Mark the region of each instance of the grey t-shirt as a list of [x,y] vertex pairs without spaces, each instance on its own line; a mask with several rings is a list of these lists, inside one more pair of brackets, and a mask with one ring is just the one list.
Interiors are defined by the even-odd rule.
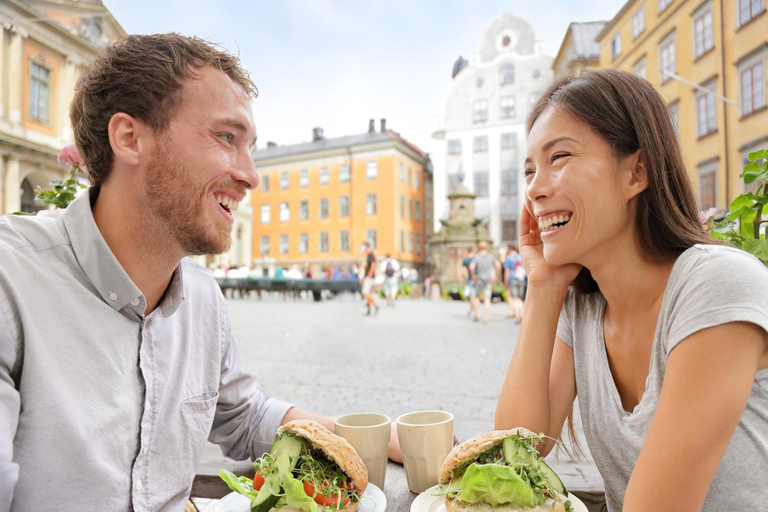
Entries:
[[495,272],[494,265],[496,260],[494,256],[487,252],[481,252],[476,255],[473,261],[475,264],[475,274],[480,281],[490,282]]
[[[759,260],[737,249],[710,245],[698,245],[684,252],[675,264],[666,287],[656,329],[645,393],[640,402],[631,413],[624,410],[609,367],[603,335],[603,318],[606,302],[600,292],[582,296],[570,289],[561,312],[557,335],[573,349],[577,389],[583,426],[590,451],[605,482],[607,504],[610,511],[621,511],[628,483],[651,423],[659,398],[669,353],[680,341],[700,330],[729,322],[744,321],[756,324],[768,332],[768,271]],[[709,512],[745,510],[765,510],[768,505],[768,368],[757,372],[748,403],[716,473],[702,510]],[[723,339],[724,351],[729,340]]]

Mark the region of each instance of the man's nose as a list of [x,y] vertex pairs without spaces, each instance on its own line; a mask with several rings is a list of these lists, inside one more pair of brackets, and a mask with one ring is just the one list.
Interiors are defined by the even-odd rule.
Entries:
[[250,151],[246,149],[247,150],[242,151],[238,157],[238,163],[235,178],[242,183],[246,189],[254,189],[258,187],[260,180],[256,166],[252,158]]

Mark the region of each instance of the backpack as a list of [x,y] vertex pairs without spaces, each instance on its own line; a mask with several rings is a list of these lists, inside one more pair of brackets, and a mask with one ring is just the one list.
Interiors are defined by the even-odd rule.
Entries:
[[526,279],[526,274],[525,269],[523,265],[520,261],[517,261],[513,272],[514,278],[518,281],[522,282]]
[[385,275],[388,277],[393,277],[395,273],[391,260],[387,260],[385,270]]

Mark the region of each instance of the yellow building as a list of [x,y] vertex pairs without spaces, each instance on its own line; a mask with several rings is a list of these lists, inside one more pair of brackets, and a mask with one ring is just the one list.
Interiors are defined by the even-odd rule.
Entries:
[[582,22],[574,22],[570,23],[557,55],[554,60],[552,66],[554,73],[554,78],[558,79],[564,76],[578,76],[584,69],[600,67],[600,47],[595,38],[602,30],[607,23],[606,21]]
[[765,0],[630,0],[596,37],[600,45],[600,67],[628,70],[646,78],[659,89],[665,99],[678,132],[687,166],[693,180],[698,186],[701,208],[715,207],[724,211],[733,199],[744,191],[739,177],[749,152],[764,148],[768,142],[768,110],[766,106],[766,56],[768,52],[768,17],[765,13]]
[[57,164],[57,155],[63,147],[73,142],[68,110],[76,82],[82,71],[103,47],[126,33],[99,0],[3,0],[0,4],[0,137],[0,213],[8,213],[20,210],[34,212],[46,206],[35,199],[34,189],[38,186],[47,187],[52,179],[67,179],[69,173]]
[[339,265],[345,270],[360,261],[360,246],[365,241],[370,242],[379,260],[388,252],[405,267],[424,270],[426,241],[431,234],[431,205],[432,176],[427,155],[391,130],[387,130],[385,120],[381,120],[381,129],[377,132],[371,119],[367,133],[330,139],[326,139],[321,128],[314,128],[312,142],[283,146],[270,143],[268,148],[254,153],[254,160],[260,172],[261,187],[252,193],[253,219],[253,252],[255,263],[271,276],[277,265],[287,269],[294,265],[304,268],[311,265],[315,274],[329,265]]

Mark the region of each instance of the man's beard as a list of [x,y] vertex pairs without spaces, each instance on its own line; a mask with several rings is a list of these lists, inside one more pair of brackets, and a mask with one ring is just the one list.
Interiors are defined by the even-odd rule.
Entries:
[[206,212],[209,207],[206,202],[212,198],[199,196],[197,185],[181,162],[175,159],[167,149],[166,139],[160,136],[147,169],[144,183],[146,203],[143,210],[155,221],[150,223],[160,227],[158,243],[167,245],[169,241],[166,237],[170,236],[186,255],[220,254],[227,251],[231,245],[231,226],[222,222],[209,223]]

